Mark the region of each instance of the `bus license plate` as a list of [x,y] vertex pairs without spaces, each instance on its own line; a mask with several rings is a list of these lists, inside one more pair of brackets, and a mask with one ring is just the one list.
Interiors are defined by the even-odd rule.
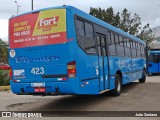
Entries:
[[46,88],[44,87],[36,87],[38,88],[34,88],[34,92],[38,93],[42,93],[46,92]]

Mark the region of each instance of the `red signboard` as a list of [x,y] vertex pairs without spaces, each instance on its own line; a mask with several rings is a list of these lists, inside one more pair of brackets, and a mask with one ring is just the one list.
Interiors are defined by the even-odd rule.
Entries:
[[13,18],[10,19],[9,24],[9,32],[10,44],[10,48],[20,48],[34,46],[46,45],[51,44],[55,44],[67,42],[66,33],[66,10],[64,9],[55,9],[53,10],[47,10],[34,13],[27,14]]

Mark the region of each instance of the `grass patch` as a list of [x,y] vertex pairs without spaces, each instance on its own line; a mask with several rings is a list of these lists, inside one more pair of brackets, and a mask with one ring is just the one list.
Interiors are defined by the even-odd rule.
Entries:
[[0,91],[6,91],[10,90],[10,86],[9,85],[7,86],[0,86]]
[[0,86],[6,86],[10,85],[9,71],[10,70],[0,70]]

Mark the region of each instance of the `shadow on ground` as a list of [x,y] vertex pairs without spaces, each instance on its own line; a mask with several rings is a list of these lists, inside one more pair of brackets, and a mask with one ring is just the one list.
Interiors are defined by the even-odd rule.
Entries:
[[[121,97],[122,96],[116,97],[110,96],[109,92],[108,92],[101,95],[69,95],[58,98],[55,98],[55,96],[52,100],[52,98],[46,99],[46,102],[48,99],[48,103],[47,101],[46,104],[41,105],[37,107],[31,109],[29,110],[36,111],[68,111],[89,111],[91,107],[97,106],[95,105],[102,103],[107,103],[108,101],[108,105],[113,99],[120,99]],[[141,84],[137,82],[133,82],[126,85],[123,85],[122,94],[123,95],[124,93],[128,93],[128,92],[133,90],[137,87],[144,84]]]

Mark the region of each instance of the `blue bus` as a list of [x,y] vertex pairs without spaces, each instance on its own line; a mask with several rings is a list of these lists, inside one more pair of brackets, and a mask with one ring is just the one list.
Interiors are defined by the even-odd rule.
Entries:
[[144,83],[146,79],[146,73],[145,75],[146,66],[145,49],[146,45],[145,42],[129,34],[82,11],[72,6],[60,6],[37,10],[10,18],[9,23],[10,40],[9,61],[11,67],[10,74],[11,79],[10,82],[12,92],[18,95],[61,95],[65,94],[86,95],[95,95],[110,91],[113,96],[120,96],[122,85],[137,80],[141,83]]
[[155,73],[160,73],[160,50],[156,49],[152,49],[154,50],[149,50],[148,53],[149,53],[148,58],[148,74],[151,75]]

